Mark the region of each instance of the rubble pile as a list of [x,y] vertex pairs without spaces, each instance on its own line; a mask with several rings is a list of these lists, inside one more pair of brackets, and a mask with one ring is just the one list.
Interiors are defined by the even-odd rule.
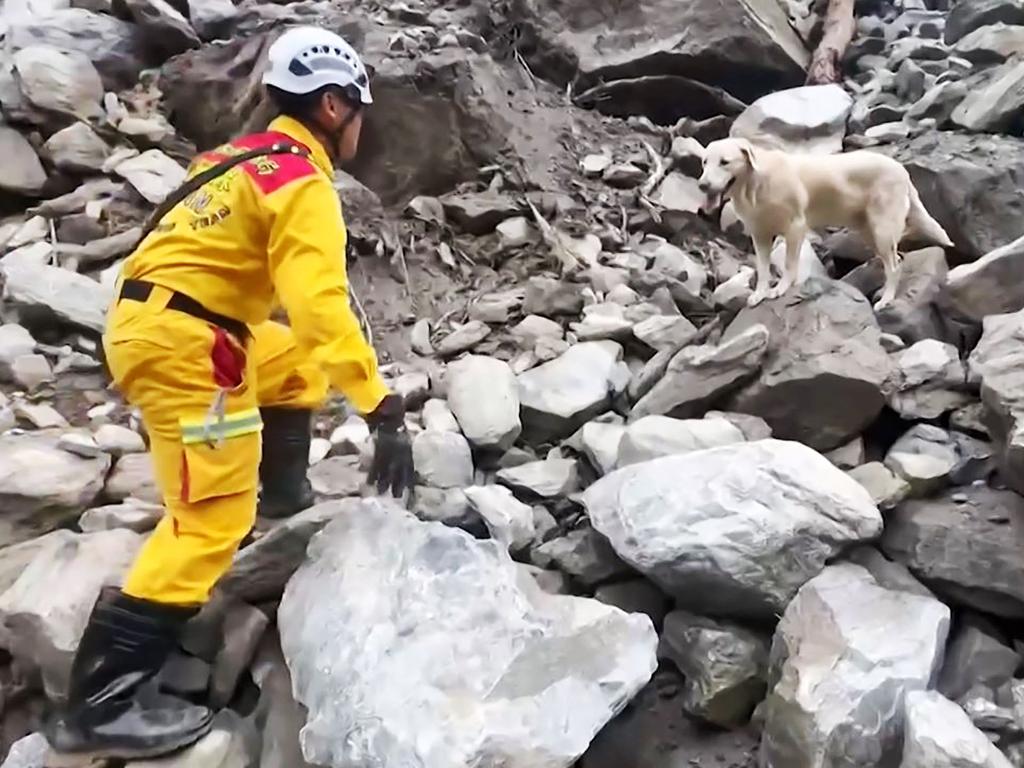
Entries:
[[[364,478],[373,447],[368,427],[339,397],[317,415],[309,475],[318,504],[284,521],[261,520],[156,682],[160,689],[218,709],[213,733],[169,764],[186,768],[505,765],[520,768],[813,768],[1024,767],[1024,570],[1024,230],[1018,181],[1024,173],[1024,14],[1015,0],[898,0],[861,4],[841,84],[802,86],[822,9],[774,0],[643,1],[597,14],[588,0],[349,2],[10,0],[0,10],[0,142],[8,162],[0,187],[0,745],[4,768],[43,768],[42,702],[65,695],[69,663],[96,595],[119,580],[162,509],[139,416],[108,388],[98,343],[120,263],[133,249],[147,215],[183,178],[192,155],[268,119],[258,80],[268,44],[291,23],[320,23],[344,33],[372,65],[374,96],[359,158],[336,177],[350,230],[349,275],[390,383],[408,402],[417,487],[406,505],[372,497]],[[896,302],[876,314],[871,307],[883,273],[856,234],[821,231],[803,251],[799,288],[751,308],[752,245],[728,206],[712,221],[697,184],[706,143],[731,134],[792,151],[827,153],[868,146],[901,159],[956,249],[907,249]]]

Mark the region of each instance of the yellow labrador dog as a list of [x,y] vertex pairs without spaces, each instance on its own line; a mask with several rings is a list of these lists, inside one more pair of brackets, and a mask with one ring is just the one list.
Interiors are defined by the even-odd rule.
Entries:
[[[699,187],[707,197],[705,209],[714,209],[730,198],[753,241],[756,254],[757,283],[748,303],[751,307],[768,298],[783,296],[796,281],[801,249],[808,231],[828,227],[846,227],[859,232],[882,260],[885,270],[885,285],[874,309],[881,309],[893,302],[900,275],[899,242],[909,235],[945,247],[954,246],[945,231],[926,211],[907,171],[896,161],[879,153],[860,151],[826,156],[792,154],[756,147],[746,140],[729,138],[710,143],[706,151]],[[769,291],[770,254],[776,236],[786,238],[786,263],[779,283]]]

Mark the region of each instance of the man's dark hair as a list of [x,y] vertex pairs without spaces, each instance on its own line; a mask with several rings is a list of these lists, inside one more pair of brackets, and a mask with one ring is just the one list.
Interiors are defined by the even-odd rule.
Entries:
[[361,109],[361,104],[358,89],[353,86],[344,88],[334,85],[326,85],[307,94],[296,94],[290,93],[273,86],[267,86],[268,95],[278,114],[289,116],[301,121],[307,121],[312,119],[325,93],[334,92],[355,109]]

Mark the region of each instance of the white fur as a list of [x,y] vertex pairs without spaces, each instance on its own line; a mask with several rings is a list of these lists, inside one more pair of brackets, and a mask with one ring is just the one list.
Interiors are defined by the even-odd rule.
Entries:
[[[732,200],[737,214],[753,239],[756,256],[757,283],[748,303],[752,306],[787,293],[796,279],[800,252],[808,231],[829,227],[846,227],[859,232],[880,258],[885,268],[885,285],[875,308],[880,309],[893,302],[900,275],[899,242],[911,234],[944,247],[953,245],[945,231],[925,210],[906,170],[897,161],[875,152],[861,151],[826,156],[794,154],[759,148],[742,139],[725,139],[708,144],[700,185],[715,208],[723,196]],[[787,249],[785,266],[779,283],[770,290],[770,254],[775,237],[784,237]]]

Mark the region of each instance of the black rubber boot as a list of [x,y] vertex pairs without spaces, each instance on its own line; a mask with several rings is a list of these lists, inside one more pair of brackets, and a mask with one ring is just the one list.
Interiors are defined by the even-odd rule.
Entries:
[[285,518],[314,505],[314,495],[307,475],[311,437],[312,411],[305,409],[274,407],[261,408],[263,423],[262,440],[263,454],[259,472],[262,486],[257,514],[266,518]]
[[65,709],[48,720],[44,728],[45,735],[55,753],[48,766],[76,765],[90,758],[133,759],[156,757],[187,747],[202,738],[210,729],[212,714],[209,709],[164,696],[158,702],[144,703],[139,699],[140,688],[158,673],[176,642],[183,625],[196,613],[195,609],[161,604],[128,596],[115,589],[107,589],[102,593],[93,610],[72,665],[69,695]]

